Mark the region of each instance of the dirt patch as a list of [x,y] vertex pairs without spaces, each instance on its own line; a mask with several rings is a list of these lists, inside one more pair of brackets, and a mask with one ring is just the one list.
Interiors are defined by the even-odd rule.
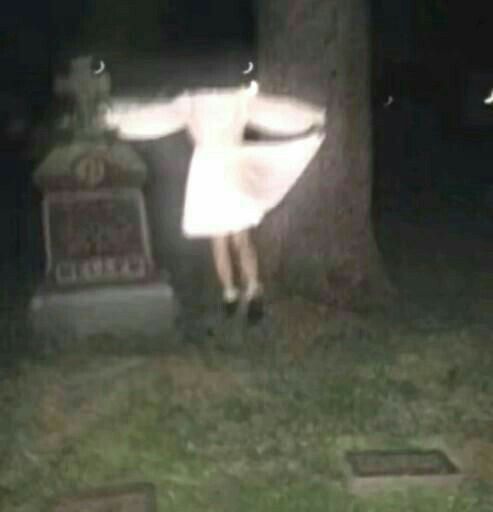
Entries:
[[465,471],[473,478],[476,478],[492,484],[493,482],[493,442],[486,441],[478,438],[479,439],[469,439],[464,445],[461,456]]
[[301,361],[311,353],[314,348],[323,348],[322,344],[329,344],[335,339],[351,339],[355,337],[371,337],[373,328],[364,317],[354,312],[331,308],[319,303],[309,301],[299,297],[293,297],[280,300],[271,305],[269,319],[272,325],[273,334],[280,344],[283,352],[283,359],[288,362]]
[[153,400],[169,392],[169,399],[175,402],[198,401],[220,401],[238,393],[245,383],[241,381],[242,376],[226,368],[209,368],[200,357],[187,355],[163,357],[155,359],[145,358],[121,358],[113,360],[102,360],[97,364],[93,363],[81,368],[70,376],[55,372],[40,385],[36,409],[37,424],[42,434],[41,449],[54,452],[63,446],[66,441],[80,436],[105,418],[117,415],[136,401],[147,399]]
[[177,356],[171,356],[166,358],[162,358],[156,362],[156,367],[161,379],[170,381],[174,397],[179,400],[183,400],[187,401],[192,400],[212,399],[221,400],[237,393],[242,386],[239,376],[224,368],[218,369],[207,368],[201,360],[189,358],[185,359]]
[[[149,365],[145,358],[101,358],[93,361],[86,359],[81,360],[78,370],[74,367],[71,373],[65,368],[65,358],[60,361],[60,369],[48,372],[39,384],[36,403],[36,423],[41,433],[40,447],[51,452],[58,450],[64,443],[81,435],[102,419],[116,413],[125,402],[122,398],[128,396],[134,378],[141,374],[147,374],[146,369]],[[69,356],[66,362],[72,361]]]

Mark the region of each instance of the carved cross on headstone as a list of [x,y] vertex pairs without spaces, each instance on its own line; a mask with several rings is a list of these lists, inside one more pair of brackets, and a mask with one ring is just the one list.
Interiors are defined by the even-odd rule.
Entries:
[[75,99],[75,118],[74,129],[87,135],[97,135],[100,131],[97,121],[98,115],[98,109],[100,105],[109,99],[111,87],[111,79],[103,61],[95,63],[92,56],[81,56],[72,60],[70,64],[70,70],[68,76],[60,76],[55,78],[54,91],[57,96],[67,96]]

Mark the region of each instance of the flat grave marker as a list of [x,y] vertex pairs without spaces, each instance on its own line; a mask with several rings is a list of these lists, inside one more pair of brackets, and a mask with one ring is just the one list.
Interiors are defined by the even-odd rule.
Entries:
[[120,487],[110,487],[92,490],[71,496],[61,497],[53,508],[53,512],[156,512],[157,510],[154,485],[147,483],[138,483]]
[[445,453],[439,450],[367,450],[363,451],[347,451],[345,458],[349,468],[348,480],[350,489],[354,494],[367,494],[391,488],[401,488],[418,485],[425,486],[444,487],[457,485],[463,480],[463,475],[460,471],[450,460]]

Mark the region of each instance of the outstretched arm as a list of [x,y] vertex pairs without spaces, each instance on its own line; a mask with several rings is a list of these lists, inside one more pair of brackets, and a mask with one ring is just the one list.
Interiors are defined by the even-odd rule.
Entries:
[[325,123],[325,110],[319,107],[306,102],[283,96],[275,96],[259,94],[259,95],[252,97],[249,107],[249,126],[254,129],[269,134],[274,134],[287,136],[294,135],[300,135],[315,128],[322,129]]
[[190,105],[189,107],[190,100],[188,95],[182,95],[170,101],[156,102],[147,104],[129,103],[115,103],[104,115],[104,121],[107,126],[118,131],[120,137],[124,139],[144,140],[157,139],[185,129],[188,120]]

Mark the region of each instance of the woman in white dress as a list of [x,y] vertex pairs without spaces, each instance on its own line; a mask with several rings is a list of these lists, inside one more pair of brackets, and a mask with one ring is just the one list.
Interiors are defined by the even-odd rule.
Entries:
[[[187,184],[182,227],[185,237],[210,237],[217,276],[222,286],[224,310],[228,316],[234,313],[240,301],[240,290],[234,280],[232,254],[236,253],[243,283],[243,296],[247,304],[247,317],[253,323],[263,316],[263,290],[259,275],[257,254],[248,230],[259,225],[266,213],[279,204],[301,175],[318,150],[324,138],[325,111],[321,108],[292,98],[260,94],[256,81],[250,80],[249,86],[201,88],[185,92],[172,99],[144,104],[115,104],[104,114],[107,126],[117,129],[122,139],[156,139],[186,129],[191,136],[194,146]],[[270,136],[281,136],[281,140],[245,141],[244,134],[247,127]]]

